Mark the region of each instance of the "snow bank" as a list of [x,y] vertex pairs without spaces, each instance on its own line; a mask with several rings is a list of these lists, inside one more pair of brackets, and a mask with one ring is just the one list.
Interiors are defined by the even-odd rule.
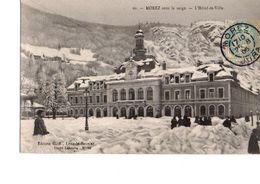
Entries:
[[[245,123],[241,118],[233,129],[238,134],[236,135],[228,129],[222,126],[223,120],[215,117],[212,120],[214,126],[202,126],[192,123],[192,127],[180,127],[170,130],[170,117],[164,117],[159,119],[155,118],[139,118],[136,120],[108,118],[90,118],[89,125],[90,131],[84,132],[84,118],[59,120],[45,119],[46,125],[51,134],[46,136],[32,136],[33,128],[33,120],[21,120],[21,152],[44,153],[70,153],[74,152],[79,153],[99,153],[118,154],[161,153],[165,154],[172,153],[208,154],[218,154],[223,153],[227,154],[234,153],[246,153],[246,146],[251,130],[250,126]],[[39,142],[46,143],[51,143],[55,142],[56,144],[60,142],[64,145],[74,143],[83,143],[91,145],[91,149],[73,149],[59,150],[52,145],[38,145]]]

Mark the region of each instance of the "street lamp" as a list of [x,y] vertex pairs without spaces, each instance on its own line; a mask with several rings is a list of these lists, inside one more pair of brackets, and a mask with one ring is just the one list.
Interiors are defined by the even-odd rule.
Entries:
[[251,124],[253,127],[253,111],[250,111],[251,119]]
[[85,130],[88,131],[89,130],[88,121],[88,98],[89,92],[87,87],[84,92],[85,102]]

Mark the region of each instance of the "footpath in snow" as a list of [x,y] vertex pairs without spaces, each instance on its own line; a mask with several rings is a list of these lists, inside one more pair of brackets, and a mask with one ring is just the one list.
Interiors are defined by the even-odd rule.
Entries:
[[26,153],[88,153],[131,154],[147,153],[148,154],[167,154],[171,153],[176,154],[180,153],[185,154],[234,154],[239,153],[246,154],[248,141],[252,128],[249,123],[245,123],[244,119],[238,119],[238,125],[233,126],[233,130],[237,135],[228,129],[222,126],[223,120],[216,117],[212,118],[212,122],[213,126],[202,126],[192,123],[191,127],[179,127],[172,130],[170,128],[171,117],[153,118],[139,118],[136,120],[130,119],[106,117],[108,118],[89,118],[89,125],[90,131],[84,131],[85,119],[81,118],[76,119],[72,118],[58,119],[54,120],[45,118],[45,123],[50,134],[45,136],[32,136],[34,125],[34,120],[21,120],[21,152]]

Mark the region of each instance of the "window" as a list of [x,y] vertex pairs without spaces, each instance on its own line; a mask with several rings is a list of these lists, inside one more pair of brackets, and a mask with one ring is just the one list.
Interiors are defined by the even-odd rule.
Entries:
[[114,102],[118,101],[118,94],[117,90],[113,90],[112,95],[112,101]]
[[180,91],[175,91],[175,100],[179,100],[180,98]]
[[92,96],[89,96],[89,103],[92,103]]
[[83,112],[83,109],[80,109],[80,113],[82,116]]
[[75,97],[75,102],[77,105],[78,101],[78,97]]
[[215,89],[211,88],[209,90],[209,98],[214,98],[215,96]]
[[97,84],[97,90],[101,89],[100,88],[100,84],[98,82]]
[[186,83],[190,82],[190,75],[186,74],[188,75],[185,75],[185,81]]
[[144,95],[143,90],[144,89],[140,88],[138,90],[138,100],[143,100],[144,99]]
[[100,103],[100,96],[96,96],[96,102],[99,103]]
[[220,98],[224,98],[224,88],[219,88],[218,91],[218,97]]
[[169,77],[165,77],[165,84],[169,84]]
[[205,106],[201,106],[200,109],[200,114],[201,116],[205,116],[206,114],[206,107]]
[[220,116],[224,116],[224,114],[225,110],[223,109],[225,109],[223,105],[219,105],[218,108],[218,115]]
[[148,89],[147,87],[147,100],[153,100],[153,90],[150,86]]
[[175,76],[175,83],[179,83],[180,77],[179,76]]
[[214,116],[215,114],[215,106],[214,105],[210,105],[209,108],[209,114],[210,116]]
[[83,102],[82,97],[80,97],[80,102],[82,105]]
[[165,91],[165,100],[169,100],[170,98],[170,92],[169,91]]
[[70,97],[70,102],[73,103],[73,97]]
[[104,103],[107,103],[107,95],[104,95]]
[[206,94],[205,89],[200,89],[200,97],[201,99],[205,99],[206,98]]
[[122,100],[126,100],[126,90],[124,89],[122,89],[120,93],[121,99]]
[[134,89],[130,88],[132,89],[129,89],[129,100],[135,100],[135,93]]
[[209,80],[210,82],[214,81],[214,73],[209,73]]
[[191,91],[189,90],[185,90],[185,99],[191,99]]

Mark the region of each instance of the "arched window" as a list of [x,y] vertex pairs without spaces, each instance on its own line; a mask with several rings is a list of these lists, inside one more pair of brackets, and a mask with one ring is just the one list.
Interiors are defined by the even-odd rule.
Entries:
[[142,116],[143,118],[144,114],[144,108],[143,107],[139,107],[138,110],[138,116]]
[[206,114],[206,107],[204,105],[200,107],[200,114],[201,116],[205,116]]
[[135,117],[135,109],[136,108],[132,107],[129,109],[129,117],[131,118]]
[[129,100],[135,100],[135,93],[134,89],[130,88],[132,89],[129,89]]
[[151,106],[147,107],[146,111],[146,115],[149,117],[153,117],[153,108],[154,107]]
[[210,116],[214,116],[215,114],[215,106],[214,105],[210,105],[209,108],[209,114]]
[[175,106],[174,111],[174,116],[180,117],[181,115],[181,107],[179,106]]
[[192,116],[192,107],[188,105],[187,107],[186,105],[184,111],[185,115],[185,116],[190,117]]
[[220,116],[224,116],[225,114],[225,107],[223,105],[219,105],[218,108],[218,115]]
[[97,119],[99,117],[101,117],[101,111],[98,107],[96,110],[96,115]]
[[83,115],[83,109],[80,109],[80,114]]
[[113,109],[113,117],[116,117],[118,114],[118,110],[115,106]]
[[89,115],[90,117],[94,115],[93,109],[89,109]]
[[153,89],[150,87],[148,87],[147,90],[147,100],[153,100]]
[[120,111],[121,118],[122,117],[126,117],[126,108],[124,107],[122,107]]
[[107,117],[107,108],[104,108],[103,111],[103,116],[106,117]]
[[143,90],[144,89],[140,88],[138,90],[138,100],[143,100],[144,99],[144,95]]
[[168,106],[166,106],[164,112],[165,110],[164,114],[165,112],[165,116],[171,116],[171,108]]
[[113,90],[112,95],[112,101],[114,102],[118,101],[118,94],[117,90]]
[[126,90],[124,89],[123,88],[120,92],[121,100],[126,100]]

